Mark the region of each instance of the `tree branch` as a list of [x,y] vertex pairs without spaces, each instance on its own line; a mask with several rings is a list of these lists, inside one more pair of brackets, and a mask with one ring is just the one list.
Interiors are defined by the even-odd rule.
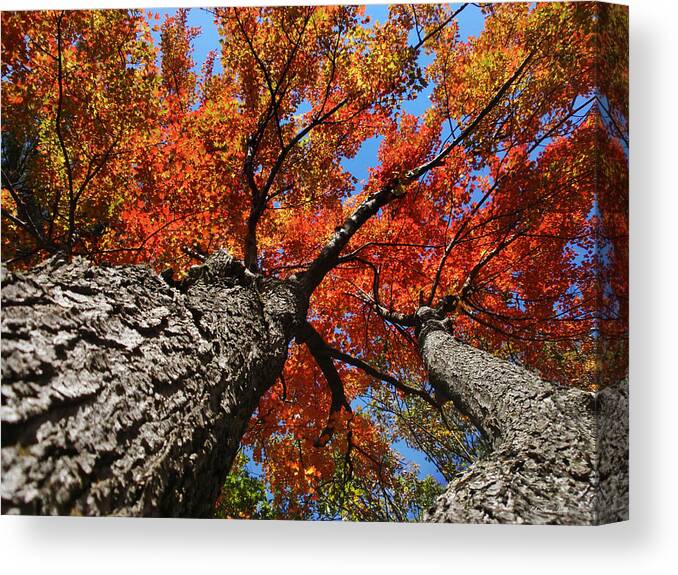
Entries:
[[327,273],[337,264],[340,254],[351,238],[362,226],[369,219],[392,200],[402,195],[402,188],[443,163],[448,154],[465,139],[472,134],[485,116],[499,103],[510,87],[522,74],[536,52],[534,48],[514,73],[501,87],[495,95],[469,125],[446,147],[435,157],[401,176],[396,175],[391,181],[376,192],[369,195],[335,232],[331,239],[327,242],[316,259],[302,276],[302,280],[306,291],[309,296],[322,281]]
[[522,74],[536,53],[536,49],[533,49],[523,61],[512,75],[501,87],[494,96],[475,118],[454,140],[429,162],[425,163],[406,174],[406,179],[408,182],[413,181],[433,168],[439,166],[454,148],[474,132],[483,119],[490,113],[501,100],[513,84]]
[[326,345],[327,352],[331,357],[360,369],[374,378],[388,383],[393,387],[398,390],[409,395],[414,395],[419,397],[432,406],[437,409],[437,405],[433,398],[424,391],[410,386],[401,382],[393,376],[381,372],[364,361],[358,358],[349,355],[336,349]]
[[[72,167],[62,130],[62,120],[64,89],[63,84],[63,58],[62,35],[62,20],[65,14],[61,12],[57,19],[57,72],[58,98],[55,125],[57,137],[62,154],[67,176],[68,185],[69,203],[68,232],[67,236],[66,249],[70,253],[72,247],[73,237],[75,230],[75,207],[74,188]],[[55,200],[55,208],[53,212],[55,219],[61,196],[60,188],[57,192]]]
[[[453,13],[452,13],[450,17],[445,20],[434,29],[421,39],[421,37],[418,32],[419,41],[413,48],[415,51],[422,47],[426,42],[434,36],[441,32],[443,28],[444,28],[470,4],[465,2],[464,4]],[[411,6],[414,16],[416,23],[416,14],[415,7],[414,5]]]
[[344,408],[348,413],[352,413],[352,409],[346,397],[341,379],[328,352],[328,347],[320,335],[310,323],[306,323],[298,330],[297,339],[305,344],[321,370],[326,380],[331,393],[331,403],[327,423],[320,436],[315,443],[315,447],[323,447],[333,438],[337,416]]

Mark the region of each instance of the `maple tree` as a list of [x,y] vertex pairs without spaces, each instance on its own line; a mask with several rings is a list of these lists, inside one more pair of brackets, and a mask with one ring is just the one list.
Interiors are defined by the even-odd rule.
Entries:
[[[610,6],[587,3],[483,5],[484,29],[476,36],[462,38],[457,19],[470,5],[393,5],[385,22],[371,22],[363,7],[210,8],[221,40],[197,73],[192,51],[200,30],[189,25],[187,10],[160,20],[143,11],[16,12],[2,14],[3,132],[3,260],[17,268],[28,267],[56,252],[85,256],[98,263],[148,263],[175,287],[216,248],[224,248],[244,263],[244,273],[301,282],[307,302],[306,322],[297,330],[281,375],[260,400],[241,443],[262,467],[262,485],[238,462],[217,506],[222,516],[334,517],[401,520],[418,517],[442,488],[404,463],[395,446],[401,440],[425,453],[448,482],[486,449],[474,425],[426,375],[417,345],[418,311],[425,307],[446,318],[455,338],[539,372],[546,379],[593,390],[622,378],[626,371],[627,277],[627,145],[624,14]],[[358,182],[343,163],[379,135],[378,163]],[[419,115],[407,112],[405,104],[425,93],[431,104]]]

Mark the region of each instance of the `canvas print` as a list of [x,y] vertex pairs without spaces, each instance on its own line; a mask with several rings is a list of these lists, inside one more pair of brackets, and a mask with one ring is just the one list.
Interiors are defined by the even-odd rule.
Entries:
[[625,6],[594,2],[259,6],[164,9],[3,11],[2,20],[2,514],[373,521],[410,521],[595,525],[624,520],[628,515],[628,14]]

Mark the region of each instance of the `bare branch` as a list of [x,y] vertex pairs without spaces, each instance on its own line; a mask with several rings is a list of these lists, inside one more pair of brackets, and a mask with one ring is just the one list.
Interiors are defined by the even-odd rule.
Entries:
[[320,436],[315,443],[315,447],[323,447],[332,439],[335,429],[335,418],[344,408],[347,413],[352,413],[352,409],[346,397],[341,379],[328,352],[328,347],[320,335],[311,324],[307,323],[298,330],[297,339],[306,344],[309,351],[320,368],[326,380],[331,393],[331,403],[327,423]]
[[388,383],[393,387],[398,390],[409,395],[414,395],[419,397],[432,406],[437,408],[436,402],[424,390],[412,387],[401,382],[393,376],[383,373],[362,360],[349,355],[327,345],[327,350],[330,356],[345,363],[353,366],[363,371],[374,378]]
[[468,126],[446,147],[436,156],[431,160],[410,171],[405,177],[407,182],[413,181],[433,168],[441,165],[450,152],[475,131],[475,130],[482,121],[495,107],[502,99],[517,79],[521,76],[536,53],[536,49],[533,49],[524,60],[512,75],[501,87],[495,95]]
[[[413,48],[415,51],[422,47],[427,41],[438,34],[455,18],[469,5],[469,3],[465,3],[454,12],[445,20],[434,29],[422,38],[417,30],[419,41]],[[416,22],[416,14],[415,7],[413,4],[411,7],[413,11]]]
[[[73,175],[72,166],[62,130],[62,121],[64,90],[63,77],[63,57],[62,34],[62,20],[66,12],[61,12],[57,18],[57,70],[58,98],[55,125],[57,137],[62,154],[67,177],[68,185],[69,203],[68,232],[66,246],[67,251],[70,252],[75,231],[75,205]],[[60,187],[55,198],[53,214],[56,215],[61,196]],[[50,226],[50,237],[51,235],[53,221]]]

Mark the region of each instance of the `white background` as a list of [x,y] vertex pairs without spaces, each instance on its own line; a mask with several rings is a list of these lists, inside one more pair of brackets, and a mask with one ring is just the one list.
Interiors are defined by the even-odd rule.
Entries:
[[[676,171],[678,167],[676,107],[678,103],[678,2],[671,0],[631,0],[631,511],[631,520],[623,524],[595,528],[502,526],[359,524],[224,521],[0,517],[0,565],[5,573],[54,573],[233,572],[355,573],[489,572],[514,573],[678,573],[677,500],[678,482],[676,431],[678,396],[676,319],[678,226]],[[16,1],[0,3],[1,8],[126,7],[131,3],[116,1],[77,2]],[[145,7],[200,5],[199,1],[172,2],[136,0]]]

